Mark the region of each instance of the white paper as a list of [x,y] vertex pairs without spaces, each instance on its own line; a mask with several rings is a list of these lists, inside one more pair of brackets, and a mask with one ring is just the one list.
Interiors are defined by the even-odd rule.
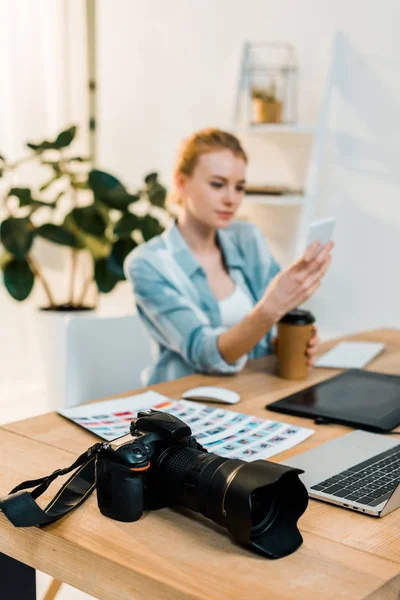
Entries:
[[199,443],[209,451],[228,458],[239,458],[246,461],[265,459],[294,446],[313,434],[315,430],[296,426],[282,422],[268,420],[187,400],[176,401],[152,391],[148,391],[138,395],[63,409],[57,412],[107,441],[129,433],[129,425],[140,409],[152,408],[165,411],[179,418],[188,424]]
[[333,368],[363,368],[367,363],[384,350],[385,346],[383,343],[371,342],[341,342],[333,348],[315,361],[314,366],[318,367]]

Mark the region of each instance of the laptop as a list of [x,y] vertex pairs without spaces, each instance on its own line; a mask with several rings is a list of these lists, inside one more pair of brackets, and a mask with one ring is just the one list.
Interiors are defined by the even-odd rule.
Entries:
[[386,436],[359,430],[357,430],[287,460],[282,463],[305,471],[300,477],[307,489],[310,497],[373,516],[382,517],[400,507],[400,440],[392,439]]

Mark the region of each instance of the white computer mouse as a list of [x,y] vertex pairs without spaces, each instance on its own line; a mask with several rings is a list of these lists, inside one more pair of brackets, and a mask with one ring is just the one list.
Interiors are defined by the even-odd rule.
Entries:
[[202,386],[190,389],[182,393],[181,397],[186,400],[211,401],[232,404],[239,402],[241,396],[236,392],[225,388],[213,386]]

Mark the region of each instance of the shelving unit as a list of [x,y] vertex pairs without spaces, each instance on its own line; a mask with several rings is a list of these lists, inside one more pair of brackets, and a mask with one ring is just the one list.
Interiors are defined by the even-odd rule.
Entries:
[[235,132],[243,144],[249,158],[247,179],[250,185],[281,185],[304,190],[304,194],[284,194],[280,195],[250,194],[246,196],[241,211],[241,217],[257,224],[267,237],[271,250],[278,261],[284,266],[290,263],[298,256],[310,217],[310,209],[314,204],[312,196],[314,163],[315,159],[315,142],[314,127],[310,125],[268,124],[261,124],[248,127],[236,127]]
[[250,185],[275,185],[304,190],[303,195],[289,193],[280,195],[250,194],[245,197],[240,216],[256,223],[264,232],[277,259],[284,266],[296,258],[309,218],[307,209],[312,205],[311,196],[312,166],[314,162],[315,142],[314,127],[308,125],[264,124],[245,128],[237,127],[235,131],[244,146],[249,158],[247,178]]
[[292,195],[286,194],[281,196],[277,196],[258,195],[252,194],[246,196],[246,204],[252,204],[252,203],[264,206],[302,206],[304,202],[304,195]]
[[311,124],[300,124],[278,123],[258,123],[237,128],[238,133],[246,134],[248,135],[264,133],[269,134],[313,134],[315,127]]
[[272,186],[304,191],[301,195],[289,192],[281,195],[253,194],[246,195],[240,213],[240,217],[256,223],[266,235],[273,253],[282,265],[288,264],[298,256],[315,203],[315,180],[317,168],[316,157],[317,125],[310,122],[252,123],[252,112],[249,108],[251,85],[249,77],[249,60],[250,44],[244,44],[241,69],[238,82],[232,129],[241,141],[248,156],[247,181],[250,186]]

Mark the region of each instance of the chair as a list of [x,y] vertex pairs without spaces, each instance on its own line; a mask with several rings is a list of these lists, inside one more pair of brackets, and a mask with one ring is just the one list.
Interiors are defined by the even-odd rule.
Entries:
[[68,323],[66,337],[66,406],[71,406],[108,396],[126,392],[142,386],[141,374],[144,368],[150,366],[153,361],[151,350],[151,339],[136,313],[128,316],[112,317],[90,316],[73,319]]
[[[143,369],[151,365],[153,361],[151,349],[151,339],[136,313],[128,316],[114,317],[85,316],[70,320],[67,326],[66,345],[66,406],[72,406],[107,396],[126,392],[142,386],[141,376]],[[53,578],[42,600],[53,600],[63,583]]]

